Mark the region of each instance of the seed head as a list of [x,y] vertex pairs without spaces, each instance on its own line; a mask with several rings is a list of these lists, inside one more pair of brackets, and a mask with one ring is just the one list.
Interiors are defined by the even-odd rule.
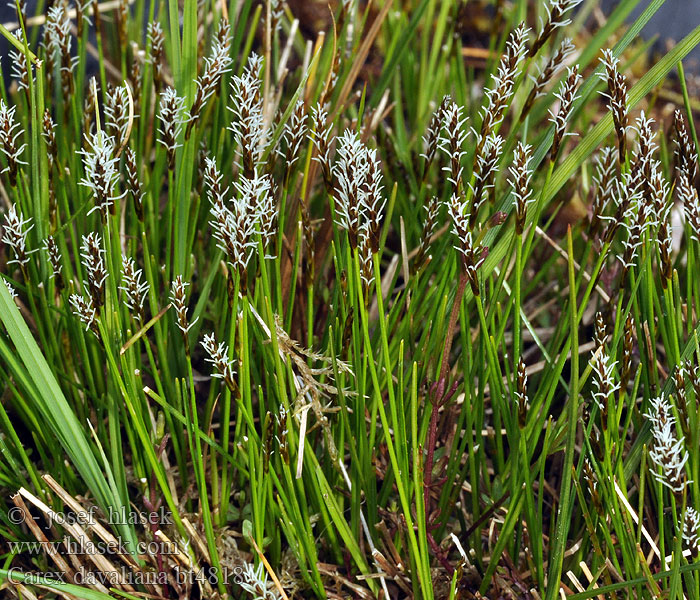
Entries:
[[698,166],[698,157],[697,150],[688,132],[682,112],[679,110],[674,111],[674,127],[676,134],[676,145],[677,169],[680,174],[685,174],[692,184],[697,176]]
[[381,194],[381,177],[379,164],[375,150],[370,150],[361,142],[357,133],[347,129],[338,140],[337,154],[338,158],[333,168],[333,174],[337,183],[334,191],[336,220],[338,226],[348,231],[351,247],[356,248],[362,222],[368,220],[366,232],[369,236],[368,240],[374,249],[376,234],[385,201]]
[[680,171],[678,181],[678,187],[679,197],[683,205],[685,217],[690,226],[691,236],[695,241],[700,241],[700,201],[697,190],[692,184],[687,172]]
[[598,348],[605,345],[607,343],[608,335],[607,326],[605,322],[605,319],[601,311],[597,311],[595,315],[594,330],[594,337],[595,343]]
[[642,193],[646,202],[653,203],[653,193],[652,182],[654,175],[654,168],[656,163],[654,157],[654,153],[657,147],[655,140],[655,134],[652,128],[654,120],[646,117],[643,111],[637,119],[633,128],[637,135],[638,145],[632,161],[632,172],[639,180]]
[[273,36],[281,30],[281,19],[284,14],[284,10],[285,2],[282,0],[271,0],[267,6],[269,10],[267,17],[270,23],[270,30]]
[[49,109],[47,108],[44,113],[43,122],[42,135],[46,143],[48,152],[47,153],[49,171],[51,171],[54,163],[55,164],[58,154],[55,132],[56,125],[51,116]]
[[429,123],[427,131],[422,138],[424,151],[421,155],[425,160],[423,175],[424,180],[428,170],[434,159],[440,144],[440,140],[443,129],[445,117],[445,112],[452,102],[450,96],[445,95],[442,100],[440,105],[434,112]]
[[222,187],[222,175],[218,169],[215,161],[207,156],[204,162],[204,179],[211,204],[217,206],[225,204],[228,188],[224,189]]
[[73,69],[77,61],[77,57],[71,58],[71,46],[72,42],[70,18],[66,9],[62,3],[58,3],[48,10],[45,27],[48,43],[47,51],[50,55],[52,64],[60,66],[61,81],[64,95],[68,97],[73,91]]
[[217,246],[227,254],[228,262],[238,270],[242,279],[254,250],[257,246],[256,232],[262,236],[264,246],[270,246],[275,233],[276,209],[272,192],[272,182],[269,175],[259,176],[254,170],[254,176],[251,180],[244,176],[235,184],[236,192],[229,208],[225,201],[226,190],[221,190],[220,185],[221,176],[211,160],[206,168],[209,191],[209,197],[212,204],[211,210],[213,234],[217,242]]
[[[257,231],[262,236],[263,246],[267,251],[272,250],[272,242],[276,234],[277,209],[271,176],[267,174],[260,175],[254,170],[254,177],[249,179],[243,175],[235,185],[238,198],[236,202],[241,209],[250,214]],[[269,255],[265,258],[274,258],[274,255]]]
[[604,218],[604,213],[608,205],[614,200],[616,191],[615,149],[611,147],[603,147],[595,162],[595,174],[593,178],[595,189],[590,218],[590,231],[592,236],[597,236],[600,230],[601,223]]
[[424,206],[425,217],[423,223],[423,227],[419,247],[413,265],[413,271],[416,272],[423,266],[430,243],[437,224],[440,207],[440,199],[436,196],[432,196]]
[[498,163],[503,149],[504,139],[499,135],[492,133],[486,137],[483,144],[480,144],[481,150],[476,156],[473,174],[475,185],[469,184],[472,194],[472,206],[470,210],[470,230],[475,226],[480,208],[487,200],[489,191],[493,186],[493,181],[498,168]]

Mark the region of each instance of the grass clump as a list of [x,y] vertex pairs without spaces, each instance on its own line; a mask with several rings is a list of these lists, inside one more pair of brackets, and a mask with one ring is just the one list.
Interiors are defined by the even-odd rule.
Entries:
[[[589,30],[594,1],[494,2],[488,28],[468,23],[459,1],[340,2],[320,33],[295,17],[303,7],[276,2],[147,2],[39,6],[34,17],[18,2],[15,26],[1,30],[13,46],[11,71],[4,70],[0,107],[0,192],[2,203],[0,375],[4,388],[0,410],[0,485],[9,499],[0,509],[3,589],[14,597],[299,598],[303,597],[534,598],[652,597],[699,598],[700,374],[698,341],[700,208],[697,189],[697,138],[681,61],[700,40],[700,27],[635,77],[645,53],[636,36],[663,2],[653,0],[627,30],[620,26],[639,2],[621,1],[605,23]],[[483,48],[466,43],[476,32]],[[681,98],[676,110],[661,99]]]

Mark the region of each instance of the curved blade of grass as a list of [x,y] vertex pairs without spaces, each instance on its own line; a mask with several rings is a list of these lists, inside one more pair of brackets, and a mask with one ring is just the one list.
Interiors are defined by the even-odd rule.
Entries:
[[[9,293],[5,285],[0,285],[0,318],[15,347],[18,355],[26,370],[26,374],[35,387],[36,395],[31,400],[60,442],[75,467],[105,513],[109,514],[109,508],[128,510],[119,498],[114,495],[90,446],[84,431],[70,407],[54,375]],[[119,525],[119,532],[130,549],[136,550],[136,536],[131,525],[124,523]]]

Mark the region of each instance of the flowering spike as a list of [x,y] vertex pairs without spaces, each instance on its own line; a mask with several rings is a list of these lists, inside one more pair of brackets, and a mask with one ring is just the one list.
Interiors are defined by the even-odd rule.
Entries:
[[8,245],[12,250],[15,256],[13,260],[8,261],[8,264],[18,264],[23,268],[29,261],[28,255],[31,253],[26,250],[26,239],[29,231],[32,229],[31,218],[24,220],[21,212],[17,212],[15,205],[11,205],[6,213],[2,241]]
[[114,201],[122,195],[114,195],[115,188],[119,178],[118,165],[118,159],[115,155],[115,148],[113,138],[108,135],[101,129],[88,139],[87,149],[79,152],[83,155],[83,162],[86,176],[78,183],[90,189],[95,200],[95,205],[87,214],[99,209],[104,221],[107,217],[108,212],[114,214]]
[[232,391],[234,387],[233,372],[233,361],[228,358],[229,351],[227,345],[223,342],[217,343],[213,333],[204,336],[203,341],[200,343],[210,357],[205,359],[213,365],[215,370],[211,377],[223,379]]
[[7,172],[9,177],[10,184],[13,188],[17,182],[18,164],[27,164],[19,158],[27,144],[18,145],[18,137],[23,133],[19,123],[15,121],[15,106],[9,107],[5,104],[4,100],[0,99],[0,152],[6,156],[7,165],[1,172]]
[[547,13],[547,18],[543,24],[537,38],[530,49],[529,56],[533,58],[551,36],[556,29],[567,26],[571,21],[565,14],[582,2],[582,0],[550,0],[552,1],[544,6]]
[[185,137],[189,137],[191,129],[199,118],[202,109],[210,98],[216,91],[223,75],[230,70],[232,59],[230,55],[230,27],[227,22],[223,21],[213,46],[211,56],[204,59],[205,64],[203,73],[196,81],[197,90],[193,104],[190,110],[190,118]]
[[180,135],[185,119],[185,102],[184,98],[180,97],[172,87],[168,87],[161,95],[160,104],[160,113],[161,127],[159,131],[161,135],[160,143],[166,148],[168,156],[168,168],[172,171],[175,166],[175,151],[180,145],[177,141]]
[[230,109],[235,117],[229,128],[234,133],[235,141],[242,153],[244,174],[248,177],[252,177],[255,167],[259,165],[262,154],[268,143],[268,132],[265,126],[260,74],[262,67],[263,59],[254,52],[250,57],[242,75],[233,77],[231,83],[231,99],[234,106]]
[[600,60],[605,68],[605,73],[601,75],[607,81],[608,93],[604,95],[608,98],[609,104],[618,141],[618,157],[621,166],[625,162],[626,150],[626,137],[628,126],[628,103],[626,79],[618,70],[619,59],[615,56],[611,50],[607,49],[603,51],[603,56]]
[[534,201],[530,184],[531,179],[533,172],[530,165],[531,155],[531,146],[519,142],[514,153],[514,164],[509,168],[512,178],[510,181],[515,199],[516,216],[515,220],[516,224],[516,233],[521,235],[525,227],[527,212],[527,205]]
[[681,493],[687,484],[692,482],[686,481],[685,465],[689,457],[684,447],[684,440],[676,438],[673,428],[675,424],[671,406],[667,399],[662,395],[651,400],[652,408],[645,416],[651,421],[654,444],[649,454],[654,464],[661,469],[660,473],[655,471],[653,474],[656,480],[676,493]]
[[147,295],[149,290],[149,283],[141,280],[142,270],[137,268],[134,259],[122,256],[122,283],[118,288],[124,292],[126,306],[135,313],[134,316],[138,321],[144,321],[144,315],[143,304]]
[[79,294],[72,294],[69,298],[70,303],[73,307],[74,313],[86,326],[86,331],[89,330],[93,332],[96,336],[100,336],[97,327],[97,310],[95,309],[91,296],[85,297]]
[[560,100],[560,105],[556,115],[550,110],[550,121],[554,124],[555,132],[550,154],[550,159],[553,163],[559,151],[561,143],[566,135],[575,135],[572,133],[566,133],[567,122],[573,107],[573,103],[577,98],[576,92],[579,83],[582,78],[578,71],[578,64],[573,67],[568,69],[568,74],[566,79],[562,85],[561,91],[554,95]]
[[104,283],[108,275],[104,262],[103,256],[106,252],[102,247],[102,240],[98,233],[92,232],[87,235],[82,237],[81,252],[81,262],[87,274],[87,282],[84,284],[90,291],[94,307],[98,310],[104,303]]

